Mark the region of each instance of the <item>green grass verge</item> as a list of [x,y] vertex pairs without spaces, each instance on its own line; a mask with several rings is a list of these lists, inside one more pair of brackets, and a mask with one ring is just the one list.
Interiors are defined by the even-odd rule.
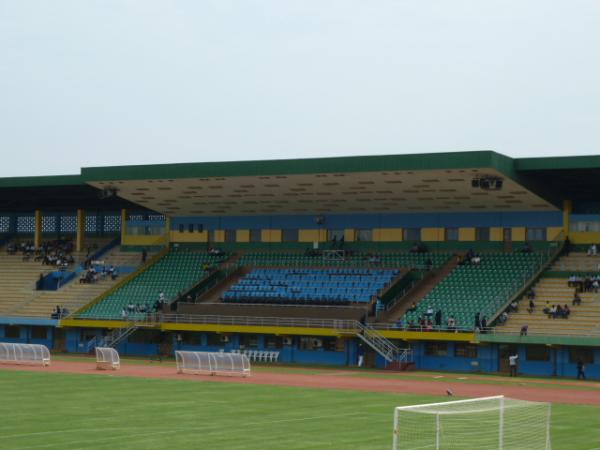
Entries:
[[[438,397],[236,384],[182,380],[166,380],[97,375],[83,375],[0,370],[1,403],[0,449],[44,449],[212,449],[278,450],[283,449],[359,449],[370,450],[390,448],[393,406],[442,400]],[[553,449],[589,449],[600,447],[600,408],[595,406],[553,405]]]

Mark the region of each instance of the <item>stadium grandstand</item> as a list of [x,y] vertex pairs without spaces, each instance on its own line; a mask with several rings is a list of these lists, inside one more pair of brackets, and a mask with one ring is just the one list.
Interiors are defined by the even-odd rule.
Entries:
[[572,376],[578,361],[586,363],[588,377],[600,379],[600,246],[600,202],[595,197],[600,171],[600,156],[514,159],[491,151],[430,154],[85,168],[75,175],[0,179],[0,342],[42,344],[55,351],[90,354],[97,347],[115,347],[121,355],[173,355],[175,351],[215,351],[277,355],[277,361],[286,363],[367,366],[406,369],[507,372],[509,354],[518,353],[522,374]]

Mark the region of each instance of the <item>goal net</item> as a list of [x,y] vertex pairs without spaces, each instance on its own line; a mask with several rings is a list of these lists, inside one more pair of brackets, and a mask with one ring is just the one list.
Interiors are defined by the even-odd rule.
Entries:
[[119,369],[120,365],[120,358],[118,352],[114,348],[106,347],[95,347],[97,367],[98,370],[115,370]]
[[176,351],[175,354],[178,373],[206,374],[215,375],[235,375],[246,376],[250,375],[250,363],[247,355],[236,353],[206,352]]
[[36,344],[1,343],[0,344],[0,363],[17,364],[39,364],[45,366],[50,365],[50,354],[47,346]]
[[455,401],[399,407],[395,408],[394,421],[393,450],[421,449],[446,450],[454,449],[467,450],[550,450],[550,423],[551,405],[547,403],[532,402],[508,398],[501,396]]

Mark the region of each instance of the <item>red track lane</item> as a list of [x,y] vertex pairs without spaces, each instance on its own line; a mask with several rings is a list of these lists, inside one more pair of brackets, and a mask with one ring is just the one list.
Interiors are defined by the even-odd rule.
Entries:
[[[255,372],[251,377],[212,376],[177,374],[174,366],[122,364],[118,371],[96,371],[94,360],[88,362],[75,362],[55,361],[48,367],[13,365],[3,365],[2,368],[12,370],[26,370],[40,372],[89,374],[198,381],[225,382],[243,384],[275,385],[301,387],[353,390],[377,392],[405,393],[435,395],[446,395],[446,389],[451,389],[456,397],[478,397],[496,395],[503,395],[514,398],[533,401],[543,401],[559,403],[600,405],[600,390],[587,390],[556,388],[551,385],[547,387],[511,385],[475,384],[456,382],[429,381],[402,379],[373,378],[356,376],[338,375],[331,373],[321,375],[286,373]],[[585,387],[585,381],[580,386]]]

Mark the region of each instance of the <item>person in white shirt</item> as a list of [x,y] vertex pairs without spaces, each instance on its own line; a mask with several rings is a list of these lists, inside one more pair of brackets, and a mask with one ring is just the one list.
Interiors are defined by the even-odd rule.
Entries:
[[515,353],[514,355],[510,355],[509,357],[510,377],[517,376],[517,366],[518,354]]

